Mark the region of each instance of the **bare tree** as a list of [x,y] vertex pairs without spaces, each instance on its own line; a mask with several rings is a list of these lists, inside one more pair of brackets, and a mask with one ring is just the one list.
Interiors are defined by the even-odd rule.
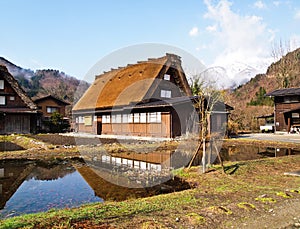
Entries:
[[290,86],[290,82],[292,77],[293,77],[292,72],[293,74],[294,63],[297,56],[290,57],[290,58],[286,56],[290,51],[291,53],[291,43],[290,41],[282,42],[282,40],[281,39],[278,43],[274,42],[272,46],[271,55],[276,63],[277,60],[277,64],[275,64],[276,79],[278,84],[280,88],[286,88]]
[[[210,79],[209,74],[203,73],[199,76],[195,76],[193,81],[192,88],[193,94],[196,95],[195,107],[199,114],[199,143],[197,148],[189,164],[188,168],[190,168],[194,160],[198,154],[202,151],[202,155],[203,173],[207,172],[206,171],[206,143],[215,137],[217,133],[213,133],[211,129],[211,118],[213,114],[216,110],[220,108],[220,105],[225,104],[221,101],[223,101],[223,96],[222,91],[217,89],[216,81]],[[223,165],[218,149],[217,154],[220,162],[224,171]]]

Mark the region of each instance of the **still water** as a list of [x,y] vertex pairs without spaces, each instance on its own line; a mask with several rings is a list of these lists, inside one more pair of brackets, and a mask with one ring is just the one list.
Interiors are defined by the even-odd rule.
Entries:
[[[118,201],[128,199],[145,197],[192,188],[189,184],[173,176],[172,171],[189,162],[191,155],[181,151],[179,152],[166,151],[154,153],[120,153],[113,155],[95,153],[88,153],[84,155],[85,159],[79,158],[71,160],[53,160],[49,161],[31,160],[0,160],[0,218],[5,218],[27,213],[32,213],[46,211],[52,209],[69,208],[79,206],[86,203],[102,202],[107,200]],[[224,161],[241,161],[250,160],[267,157],[274,157],[300,154],[300,149],[288,149],[243,145],[235,145],[233,146],[224,146],[221,150],[221,156]],[[213,154],[216,147],[208,147],[206,152],[211,153],[211,163],[219,162]],[[200,157],[195,162],[196,165],[202,162]]]
[[[51,209],[69,208],[79,206],[86,203],[102,202],[106,200],[120,201],[131,198],[137,198],[150,196],[187,189],[190,188],[189,184],[171,175],[170,161],[163,156],[164,152],[158,155],[148,154],[126,154],[123,159],[121,156],[115,157],[107,155],[98,155],[99,160],[94,157],[92,161],[88,162],[81,159],[67,160],[38,161],[36,160],[0,160],[0,218],[5,218],[20,215],[26,213],[31,213],[47,211]],[[144,184],[151,184],[149,187]]]
[[23,213],[31,213],[45,211],[54,208],[68,208],[78,206],[85,203],[102,202],[103,199],[95,195],[94,191],[76,169],[70,164],[61,162],[52,164],[53,165],[45,164],[41,165],[40,162],[12,160],[10,161],[0,161],[0,209],[0,217],[3,218],[22,214]]

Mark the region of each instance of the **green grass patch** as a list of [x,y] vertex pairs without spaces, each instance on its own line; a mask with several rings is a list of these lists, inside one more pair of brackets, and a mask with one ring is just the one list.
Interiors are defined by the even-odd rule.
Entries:
[[284,198],[290,198],[293,197],[289,194],[285,192],[277,192],[276,195]]
[[242,202],[237,204],[238,207],[246,210],[255,209],[256,209],[255,205],[252,204],[247,202]]
[[189,213],[186,215],[193,225],[198,225],[202,224],[206,221],[205,217],[202,216],[196,213],[192,212],[193,213]]
[[259,201],[263,203],[276,203],[276,200],[272,198],[268,197],[258,197],[254,199],[257,201]]

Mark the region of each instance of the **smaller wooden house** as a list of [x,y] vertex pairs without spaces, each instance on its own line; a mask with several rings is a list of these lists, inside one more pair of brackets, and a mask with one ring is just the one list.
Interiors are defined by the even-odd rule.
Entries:
[[0,134],[25,133],[35,133],[39,124],[38,119],[39,115],[36,104],[30,99],[12,75],[10,74],[5,66],[0,65]]
[[38,111],[42,114],[42,118],[40,130],[39,131],[45,132],[50,131],[51,127],[49,130],[49,125],[45,125],[50,119],[53,114],[56,113],[60,114],[63,118],[62,122],[67,126],[69,125],[69,119],[66,115],[66,106],[70,105],[71,104],[67,102],[57,98],[51,95],[46,95],[48,96],[41,97],[34,100],[33,100],[37,106],[38,107]]
[[42,112],[44,118],[50,118],[53,113],[56,112],[60,114],[64,117],[66,116],[66,106],[70,105],[71,104],[67,102],[57,98],[51,95],[46,95],[48,96],[41,97],[33,100],[37,106],[39,111]]
[[274,97],[275,109],[274,113],[275,127],[275,131],[281,131],[290,132],[291,128],[295,126],[300,126],[300,88],[287,88],[283,89],[278,89],[266,94],[266,96],[269,96]]

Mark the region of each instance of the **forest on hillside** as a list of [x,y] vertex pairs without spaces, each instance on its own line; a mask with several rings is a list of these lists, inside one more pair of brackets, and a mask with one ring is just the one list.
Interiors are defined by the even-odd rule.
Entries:
[[241,131],[257,131],[264,120],[258,119],[256,118],[260,116],[272,114],[274,110],[272,98],[266,97],[263,95],[276,89],[295,87],[300,87],[300,48],[295,50],[284,55],[277,61],[271,64],[268,68],[265,74],[259,74],[257,75],[246,83],[232,90],[227,90],[225,97],[225,102],[234,107],[234,110],[231,115],[231,124],[235,126],[235,128]]

